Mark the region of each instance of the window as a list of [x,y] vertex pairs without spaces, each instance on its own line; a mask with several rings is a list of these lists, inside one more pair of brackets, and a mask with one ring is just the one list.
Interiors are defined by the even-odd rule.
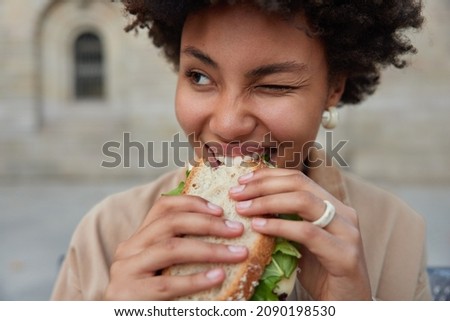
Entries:
[[102,45],[99,37],[93,33],[90,32],[79,35],[75,42],[74,55],[75,53],[75,96],[77,100],[88,99],[102,99],[104,96],[104,63]]

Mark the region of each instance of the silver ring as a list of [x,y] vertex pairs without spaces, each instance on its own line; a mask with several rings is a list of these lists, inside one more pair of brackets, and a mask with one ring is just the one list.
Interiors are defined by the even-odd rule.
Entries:
[[336,213],[335,208],[329,201],[325,200],[324,201],[326,208],[324,212],[320,218],[312,222],[312,224],[317,226],[321,228],[323,228],[330,224],[330,223],[334,218]]

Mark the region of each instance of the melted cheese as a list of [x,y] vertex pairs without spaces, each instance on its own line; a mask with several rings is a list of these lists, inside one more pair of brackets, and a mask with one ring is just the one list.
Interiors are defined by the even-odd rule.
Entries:
[[290,295],[293,290],[295,286],[296,278],[297,273],[294,271],[289,278],[282,278],[273,291],[276,295],[281,296],[279,295],[285,294]]

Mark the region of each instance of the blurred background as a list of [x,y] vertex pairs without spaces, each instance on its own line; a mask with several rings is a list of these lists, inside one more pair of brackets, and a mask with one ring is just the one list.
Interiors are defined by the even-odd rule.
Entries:
[[[100,164],[114,160],[102,152],[104,144],[111,141],[124,142],[124,133],[129,133],[130,140],[143,143],[154,142],[154,148],[146,148],[155,161],[160,161],[163,143],[172,141],[175,133],[180,132],[173,111],[173,98],[176,76],[159,52],[155,50],[144,32],[127,34],[122,30],[129,21],[119,3],[106,0],[0,0],[0,300],[47,300],[72,233],[81,217],[94,205],[107,195],[145,183],[174,167],[173,159],[164,168],[140,167],[137,153],[130,154],[130,167],[106,168]],[[421,33],[410,34],[420,53],[411,59],[411,66],[404,70],[386,70],[378,92],[360,106],[341,109],[341,121],[333,137],[333,141],[349,140],[341,152],[351,171],[403,198],[427,220],[429,267],[450,267],[450,0],[425,0],[426,23]],[[324,140],[324,133],[320,133],[319,140]]]

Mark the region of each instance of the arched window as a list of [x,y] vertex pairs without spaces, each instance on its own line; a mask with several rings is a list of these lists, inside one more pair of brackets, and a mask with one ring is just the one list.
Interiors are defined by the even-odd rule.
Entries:
[[102,45],[99,37],[93,33],[87,32],[78,36],[75,42],[74,55],[75,53],[75,95],[76,99],[102,99],[104,96],[104,61]]

